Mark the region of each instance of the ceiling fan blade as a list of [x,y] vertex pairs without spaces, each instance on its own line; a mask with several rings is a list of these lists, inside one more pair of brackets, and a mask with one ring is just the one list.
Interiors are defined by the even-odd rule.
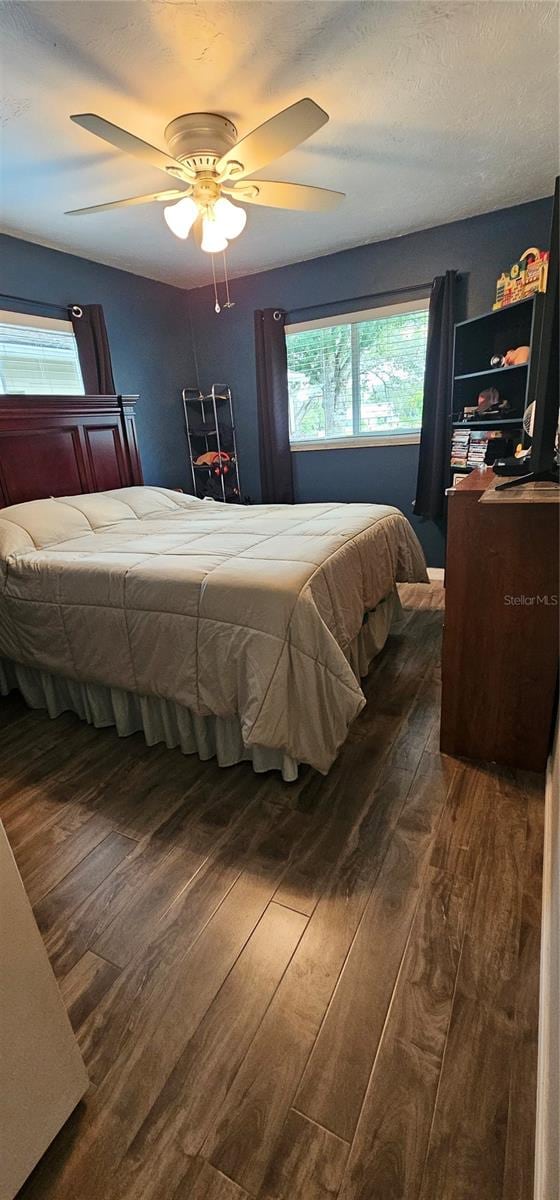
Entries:
[[329,119],[328,114],[309,98],[304,98],[285,109],[255,129],[229,150],[216,165],[216,170],[220,174],[228,169],[228,174],[233,178],[241,178],[253,173],[298,145],[324,125]]
[[186,165],[180,162],[165,152],[160,150],[125,130],[95,114],[85,113],[70,116],[73,122],[107,142],[119,150],[132,155],[142,160],[147,164],[164,171],[176,177],[191,180],[195,178],[195,173]]
[[233,198],[243,203],[250,203],[273,207],[305,211],[326,212],[336,207],[346,195],[341,192],[306,185],[259,180],[248,180],[234,187],[226,189]]
[[117,208],[151,203],[158,201],[170,201],[181,198],[184,198],[187,193],[183,190],[174,189],[157,193],[153,193],[88,207],[68,211],[63,215],[82,215],[111,210]]

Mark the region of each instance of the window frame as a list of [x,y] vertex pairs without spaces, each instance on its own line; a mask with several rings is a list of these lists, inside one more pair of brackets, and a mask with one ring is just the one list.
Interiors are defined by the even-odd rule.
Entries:
[[[426,294],[409,301],[397,302],[368,309],[305,321],[286,324],[284,331],[287,336],[314,329],[343,325],[353,325],[408,312],[429,311],[430,296]],[[421,429],[408,431],[374,434],[370,432],[353,434],[338,438],[329,438],[298,440],[290,440],[290,451],[297,453],[308,451],[344,449],[357,449],[365,447],[397,446],[420,443]],[[352,374],[353,405],[360,402],[356,393],[356,373],[353,367]]]
[[[64,394],[86,395],[76,338],[70,319],[48,317],[44,315],[20,312],[15,310],[6,310],[0,309],[0,325],[13,325],[23,327],[27,326],[33,329],[42,330],[46,332],[71,334],[74,340],[76,365],[81,383],[81,391]],[[54,394],[56,393],[27,392],[0,392],[0,396],[6,394],[24,397],[45,394]]]

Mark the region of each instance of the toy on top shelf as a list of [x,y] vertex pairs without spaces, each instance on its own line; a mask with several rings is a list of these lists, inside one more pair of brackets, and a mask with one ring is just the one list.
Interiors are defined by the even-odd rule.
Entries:
[[531,247],[523,253],[518,261],[514,263],[508,273],[502,272],[496,283],[496,299],[492,309],[499,309],[526,298],[537,292],[546,292],[549,257],[549,251],[541,251],[535,247]]

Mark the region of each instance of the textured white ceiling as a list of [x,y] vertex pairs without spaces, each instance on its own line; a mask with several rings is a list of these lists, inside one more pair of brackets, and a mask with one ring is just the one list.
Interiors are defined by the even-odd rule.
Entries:
[[160,204],[79,218],[64,217],[64,209],[103,202],[166,187],[164,175],[108,147],[68,121],[71,112],[94,111],[162,147],[164,125],[184,111],[216,111],[233,118],[241,135],[306,94],[330,112],[330,123],[302,146],[261,172],[262,176],[342,189],[348,197],[334,213],[317,215],[250,208],[246,231],[230,248],[230,271],[237,275],[400,234],[550,194],[558,166],[558,5],[546,2],[452,2],[271,0],[202,3],[177,0],[88,0],[9,3],[0,3],[3,109],[0,174],[4,231],[185,287],[209,282],[211,261],[191,242],[180,244],[166,228]]

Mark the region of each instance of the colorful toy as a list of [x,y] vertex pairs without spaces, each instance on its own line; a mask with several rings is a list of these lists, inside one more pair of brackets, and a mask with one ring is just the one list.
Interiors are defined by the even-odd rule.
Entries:
[[228,474],[231,457],[225,450],[218,452],[207,452],[200,455],[195,461],[196,466],[206,465],[212,469],[214,475],[218,477]]
[[545,292],[547,283],[549,252],[541,251],[535,247],[530,247],[521,256],[519,260],[512,265],[509,274],[502,272],[496,283],[496,299],[492,309],[496,310],[523,299],[537,292]]

